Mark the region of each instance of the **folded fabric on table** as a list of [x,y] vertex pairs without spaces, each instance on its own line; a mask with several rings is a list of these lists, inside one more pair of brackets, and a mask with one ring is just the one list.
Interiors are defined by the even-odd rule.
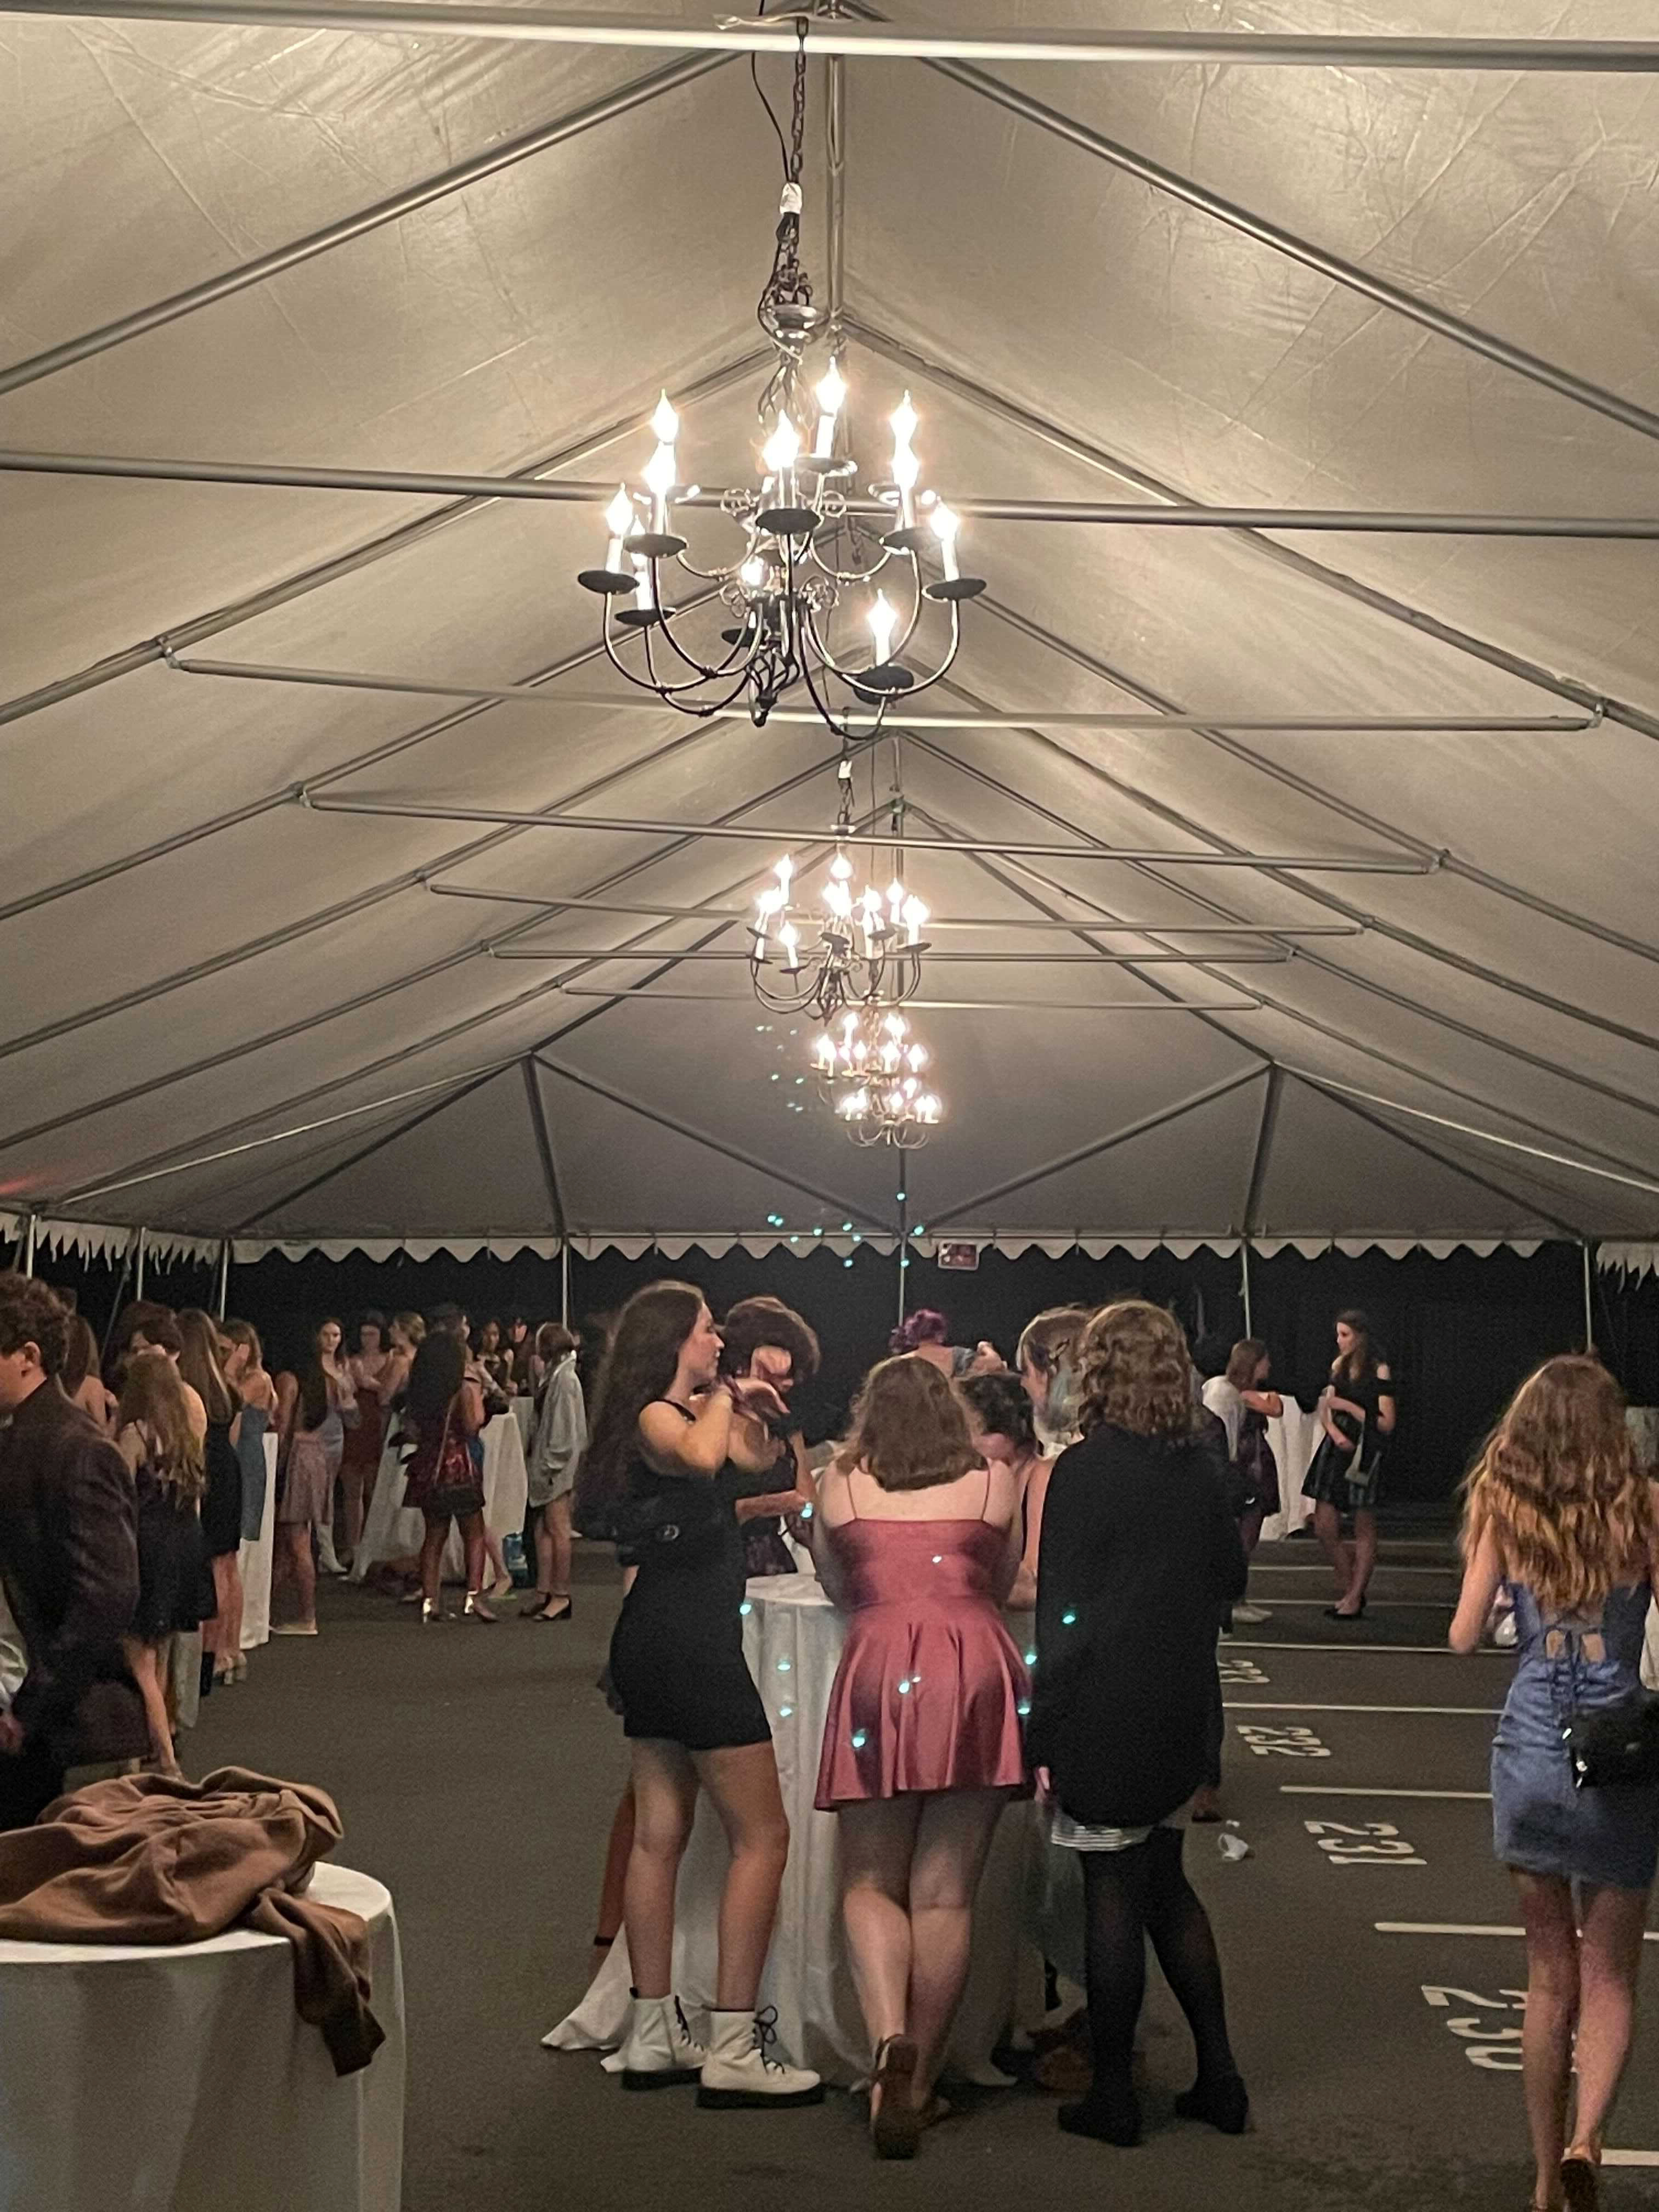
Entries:
[[228,1766],[196,1783],[151,1774],[94,1783],[55,1800],[32,1826],[0,1834],[0,1938],[111,1944],[184,1944],[212,1939],[238,1923],[288,1940],[294,1948],[296,2008],[301,2018],[319,2027],[338,2075],[364,2068],[385,2039],[371,2009],[367,1929],[361,1917],[305,1896],[313,1865],[341,1840],[343,1828],[332,1798],[320,1790]]

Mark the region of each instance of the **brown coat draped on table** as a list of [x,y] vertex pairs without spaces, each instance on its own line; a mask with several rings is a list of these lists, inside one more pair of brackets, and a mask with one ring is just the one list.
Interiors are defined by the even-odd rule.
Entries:
[[198,1783],[149,1775],[93,1783],[54,1802],[35,1826],[0,1835],[0,1938],[76,1942],[171,1945],[208,1940],[238,1924],[287,1939],[294,1947],[296,2009],[320,2028],[338,2075],[366,2067],[385,2035],[370,2009],[367,1928],[359,1916],[305,1896],[313,1865],[340,1840],[343,1831],[334,1802],[321,1790],[224,1767]]

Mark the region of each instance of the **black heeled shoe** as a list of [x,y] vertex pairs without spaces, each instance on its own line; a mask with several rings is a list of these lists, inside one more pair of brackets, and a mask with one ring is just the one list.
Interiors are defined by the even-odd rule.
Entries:
[[1365,1601],[1362,1599],[1358,1607],[1353,1612],[1346,1612],[1334,1605],[1326,1608],[1324,1617],[1345,1623],[1361,1620],[1364,1617],[1366,1607]]
[[871,2137],[878,2159],[908,2160],[915,2157],[923,2125],[922,2116],[914,2104],[915,2077],[920,2054],[914,2040],[897,2033],[885,2038],[876,2053],[871,2089]]
[[1246,2130],[1249,2109],[1247,2088],[1241,2077],[1235,2074],[1208,2083],[1200,2081],[1175,2100],[1175,2110],[1181,2118],[1204,2121],[1225,2135],[1238,2136]]
[[1598,2212],[1600,2201],[1598,2168],[1590,2160],[1571,2154],[1563,2159],[1560,2169],[1561,2180],[1568,2212]]
[[1060,2106],[1057,2114],[1058,2126],[1065,2132],[1101,2141],[1119,2148],[1138,2147],[1141,2141],[1141,2113],[1133,2087],[1127,2084],[1116,2089],[1103,2088],[1097,2078],[1087,2096],[1080,2101]]

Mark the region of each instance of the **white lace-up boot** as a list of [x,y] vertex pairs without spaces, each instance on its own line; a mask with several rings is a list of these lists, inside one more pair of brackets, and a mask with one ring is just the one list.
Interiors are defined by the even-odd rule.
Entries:
[[820,2077],[814,2072],[789,2066],[770,2054],[775,2040],[775,2008],[761,2012],[710,2011],[710,2051],[702,2069],[697,2102],[701,2107],[716,2109],[787,2107],[818,2104],[825,2094]]
[[633,1996],[628,2038],[623,2048],[623,2086],[629,2090],[645,2091],[688,2084],[698,2078],[709,2054],[692,2035],[678,1997],[645,1998]]

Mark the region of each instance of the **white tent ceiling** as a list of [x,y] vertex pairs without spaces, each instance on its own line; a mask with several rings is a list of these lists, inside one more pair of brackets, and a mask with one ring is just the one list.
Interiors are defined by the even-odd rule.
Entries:
[[[695,836],[716,820],[794,830],[832,816],[834,742],[801,724],[693,726],[632,709],[476,702],[185,673],[163,656],[595,692],[593,603],[573,584],[600,531],[591,505],[30,472],[27,453],[613,480],[642,463],[641,418],[664,382],[682,403],[681,456],[710,484],[752,474],[756,294],[769,254],[776,154],[741,58],[322,29],[0,16],[0,1206],[51,1217],[258,1238],[738,1235],[766,1224],[895,1225],[896,1160],[854,1150],[799,1074],[809,1027],[758,1012],[739,962],[672,962],[676,951],[741,946],[738,928],[452,900],[431,885],[741,907],[775,848]],[[936,914],[1071,921],[1070,933],[957,934],[951,951],[1140,953],[1143,963],[938,964],[927,996],[999,1005],[927,1013],[949,1124],[903,1170],[909,1217],[965,1236],[1643,1239],[1659,1234],[1659,670],[1653,540],[975,521],[973,562],[989,579],[941,708],[1017,711],[1029,727],[919,732],[903,748],[913,828],[995,849],[916,855],[910,872]],[[879,459],[880,418],[908,385],[928,477],[950,497],[1652,518],[1659,514],[1659,94],[1652,75],[1152,64],[1067,67],[849,61],[842,311],[860,452]],[[1132,21],[1142,27],[1638,38],[1651,27],[1638,0],[1432,0],[1357,8],[965,0],[949,27]],[[1275,717],[1589,718],[1585,731],[1371,735],[1045,726],[1068,709]],[[686,836],[324,811],[359,799],[685,823]],[[1182,923],[1363,924],[1260,966]],[[1425,872],[1368,873],[1100,858],[1118,848],[1173,855],[1382,855]],[[808,262],[828,297],[823,161],[809,171]],[[576,958],[641,942],[663,960]]]

